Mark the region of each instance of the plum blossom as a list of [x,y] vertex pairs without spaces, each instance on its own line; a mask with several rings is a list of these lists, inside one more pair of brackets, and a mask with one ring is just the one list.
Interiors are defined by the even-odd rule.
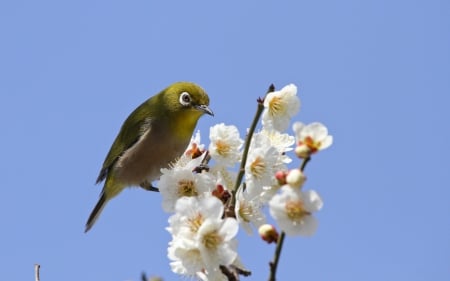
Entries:
[[331,146],[333,142],[333,137],[328,134],[328,130],[322,123],[316,122],[306,125],[300,122],[295,122],[293,125],[293,130],[295,134],[297,145],[295,151],[298,157],[302,158],[306,158],[315,153],[319,151],[327,148]]
[[293,84],[289,84],[280,90],[269,93],[264,100],[264,105],[265,109],[262,115],[262,121],[263,127],[269,130],[275,130],[281,132],[285,131],[288,127],[291,119],[294,115],[298,113],[300,106],[300,100],[297,95],[297,87]]
[[244,143],[242,139],[240,138],[238,129],[234,126],[227,126],[222,123],[214,126],[210,128],[210,139],[209,152],[211,156],[217,163],[217,165],[229,166],[230,167],[234,166],[240,159],[240,149]]
[[275,181],[274,175],[279,163],[280,154],[276,148],[272,146],[268,137],[262,134],[255,134],[251,143],[245,167],[245,178],[247,189],[251,197],[261,193],[264,186],[271,186]]
[[176,273],[189,276],[204,275],[210,280],[221,280],[216,276],[222,276],[218,266],[223,265],[227,266],[233,263],[238,257],[237,250],[237,242],[235,239],[238,229],[238,224],[236,220],[232,218],[222,218],[223,210],[222,202],[213,196],[206,196],[201,198],[195,197],[184,197],[179,199],[175,206],[175,214],[169,218],[170,226],[166,229],[172,234],[173,240],[169,243],[168,256],[171,261],[171,268]]
[[200,196],[207,192],[211,191],[214,187],[214,180],[211,174],[205,173],[193,173],[192,169],[180,168],[176,168],[172,169],[162,169],[162,173],[158,186],[163,199],[162,204],[163,209],[167,212],[173,212],[176,201],[183,196],[193,197],[191,196]]
[[323,203],[317,192],[311,190],[307,191],[302,191],[295,188],[295,189],[288,185],[286,185],[281,188],[281,192],[273,196],[269,203],[270,211],[271,216],[276,220],[281,230],[285,231],[287,235],[293,235],[310,236],[314,234],[317,228],[317,222],[315,218],[312,214],[322,208]]

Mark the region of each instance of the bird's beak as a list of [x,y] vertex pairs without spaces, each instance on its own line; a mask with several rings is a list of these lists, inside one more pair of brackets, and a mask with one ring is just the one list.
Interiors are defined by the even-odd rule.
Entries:
[[212,110],[206,105],[195,105],[197,106],[194,106],[197,110],[201,111],[212,116],[214,116],[214,114]]

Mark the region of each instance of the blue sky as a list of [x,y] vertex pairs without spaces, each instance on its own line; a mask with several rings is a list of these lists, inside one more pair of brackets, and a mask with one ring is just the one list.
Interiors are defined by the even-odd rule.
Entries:
[[[256,107],[255,101],[273,82],[278,89],[291,82],[298,86],[303,108],[294,120],[306,122],[319,121],[327,125],[335,140],[334,145],[312,160],[306,169],[308,181],[305,187],[317,190],[326,204],[318,216],[320,223],[316,236],[309,238],[288,237],[281,258],[278,280],[450,280],[450,203],[449,167],[450,117],[450,5],[448,1],[221,1],[159,1],[22,1],[0,2],[0,119],[2,155],[1,159],[0,218],[2,226],[0,245],[0,280],[33,280],[33,264],[41,264],[41,280],[139,280],[142,271],[171,280],[179,280],[169,269],[166,251],[169,235],[166,231],[167,215],[162,210],[160,196],[137,189],[127,190],[109,204],[90,233],[83,233],[85,223],[102,187],[93,185],[104,158],[124,119],[140,103],[172,82],[188,79],[202,85],[209,93],[215,117],[203,116],[198,126],[206,142],[210,126],[220,122],[237,125],[242,134],[250,123]],[[254,237],[239,233],[239,255],[254,275],[242,280],[265,280],[268,275],[268,264],[274,249]]]

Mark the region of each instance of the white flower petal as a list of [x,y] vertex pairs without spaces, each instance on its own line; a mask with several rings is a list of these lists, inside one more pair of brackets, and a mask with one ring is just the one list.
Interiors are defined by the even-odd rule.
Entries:
[[333,136],[329,135],[327,136],[322,140],[321,144],[321,148],[322,150],[327,148],[331,146],[333,142]]
[[297,234],[303,236],[312,236],[316,232],[318,225],[318,223],[315,217],[310,215],[305,217],[302,222],[302,227],[298,228],[294,228],[299,231],[298,232]]
[[313,190],[310,190],[302,192],[302,197],[303,197],[306,210],[310,212],[316,212],[320,210],[323,206],[323,202],[321,198],[317,192]]
[[238,222],[233,218],[225,218],[222,223],[222,224],[219,229],[219,235],[221,235],[223,237],[224,241],[228,241],[235,237],[238,232]]
[[306,136],[310,136],[314,139],[318,140],[319,141],[323,140],[328,134],[328,129],[322,124],[318,122],[314,122],[305,127],[303,134]]
[[205,217],[215,219],[219,219],[222,217],[224,209],[223,203],[217,198],[213,196],[207,196],[209,197],[202,198],[201,201],[201,205],[199,209],[200,212],[206,215]]
[[292,127],[293,127],[293,130],[296,136],[299,136],[301,131],[304,129],[305,126],[306,125],[301,122],[295,122]]

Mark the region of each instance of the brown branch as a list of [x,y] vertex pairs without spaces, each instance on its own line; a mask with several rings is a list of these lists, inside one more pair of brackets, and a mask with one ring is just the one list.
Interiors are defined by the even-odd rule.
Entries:
[[228,281],[239,281],[240,279],[240,275],[246,277],[251,275],[251,272],[240,268],[236,266],[232,265],[228,266],[220,265],[219,267],[222,273],[226,276]]
[[[271,281],[275,281],[276,279],[276,273],[278,266],[282,248],[283,246],[285,236],[285,232],[283,231],[282,231],[278,240],[273,259],[274,260],[269,263],[270,271],[270,275],[268,280]],[[304,158],[300,166],[300,170],[303,172],[307,164],[311,159],[310,157],[306,157],[308,158]]]
[[236,194],[238,189],[241,184],[243,177],[245,173],[245,167],[250,146],[253,135],[262,113],[264,109],[264,100],[267,95],[275,90],[274,84],[271,84],[268,89],[264,98],[257,98],[257,110],[247,135],[242,156],[241,163],[234,187],[232,191],[232,195],[229,202],[226,206],[226,210],[230,212],[234,212],[236,200]]

